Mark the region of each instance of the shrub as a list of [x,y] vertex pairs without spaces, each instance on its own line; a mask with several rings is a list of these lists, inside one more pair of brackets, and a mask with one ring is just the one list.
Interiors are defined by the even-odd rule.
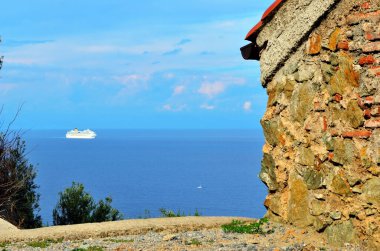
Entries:
[[83,184],[73,182],[71,187],[65,189],[64,191],[59,193],[59,200],[56,206],[53,211],[53,225],[64,225],[95,222],[109,221],[113,221],[122,219],[121,213],[116,209],[112,208],[111,204],[113,200],[109,197],[105,198],[105,201],[101,200],[96,204],[92,196],[84,190]]
[[273,230],[264,231],[262,227],[264,223],[268,223],[268,219],[264,218],[263,218],[259,220],[259,221],[251,223],[247,223],[237,220],[233,220],[232,223],[223,225],[222,226],[223,231],[227,233],[238,233],[257,234],[268,234],[273,232]]
[[0,217],[21,228],[34,228],[43,226],[41,218],[38,214],[39,208],[39,195],[36,191],[38,187],[35,183],[36,173],[35,168],[28,161],[25,156],[25,143],[17,133],[10,133],[7,129],[6,132],[0,133]]

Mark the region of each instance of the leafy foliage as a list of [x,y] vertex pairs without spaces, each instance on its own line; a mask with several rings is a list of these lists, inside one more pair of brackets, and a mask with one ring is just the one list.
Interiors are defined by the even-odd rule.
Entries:
[[259,221],[251,223],[247,223],[237,220],[233,220],[232,223],[223,225],[222,226],[223,231],[227,233],[238,233],[257,234],[267,234],[272,233],[272,230],[266,231],[264,231],[262,227],[264,223],[268,223],[268,219],[264,218],[263,218],[259,220]]
[[59,193],[59,200],[56,206],[53,211],[53,225],[64,225],[95,222],[112,221],[123,219],[121,213],[116,209],[112,208],[111,204],[113,200],[109,197],[106,197],[105,200],[101,200],[96,204],[92,196],[84,190],[83,184],[73,182],[71,187],[65,189],[64,191]]
[[8,130],[5,132],[0,134],[0,217],[21,228],[34,228],[42,226],[42,222],[41,218],[38,214],[39,208],[39,195],[37,192],[38,187],[35,183],[36,173],[35,168],[28,161],[25,156],[25,143],[17,133],[9,133]]

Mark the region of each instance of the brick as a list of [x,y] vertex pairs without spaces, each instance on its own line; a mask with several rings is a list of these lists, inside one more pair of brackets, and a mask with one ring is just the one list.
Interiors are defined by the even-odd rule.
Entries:
[[364,118],[366,119],[370,119],[371,117],[371,110],[370,109],[366,109],[364,112]]
[[343,96],[341,94],[337,93],[336,93],[333,98],[335,100],[333,101],[339,102],[343,100]]
[[309,38],[306,51],[307,54],[312,55],[319,54],[321,50],[322,46],[322,39],[321,35],[315,33]]
[[380,33],[370,32],[366,32],[365,37],[366,39],[370,41],[379,40],[380,38]]
[[342,137],[347,138],[362,138],[366,139],[370,137],[372,134],[372,132],[367,130],[359,130],[355,131],[350,131],[344,132],[342,133]]
[[362,6],[359,6],[363,9],[371,9],[372,7],[371,3],[370,2],[366,2],[360,5]]
[[367,71],[371,72],[369,73],[375,76],[380,76],[380,66],[374,66],[376,67],[372,67]]
[[362,47],[362,51],[366,53],[379,52],[380,52],[380,42],[373,42],[366,44]]
[[334,157],[334,153],[330,152],[328,154],[328,160],[330,160],[331,161]]
[[347,41],[340,41],[339,43],[338,41],[337,47],[338,49],[343,50],[349,50],[350,46],[349,48],[349,42]]
[[371,105],[375,103],[375,100],[373,96],[367,96],[369,97],[365,97],[364,102],[364,104],[369,105]]
[[326,132],[328,128],[327,120],[326,116],[323,116],[323,132]]
[[358,65],[364,66],[362,65],[372,64],[376,63],[376,59],[371,55],[367,55],[369,56],[364,56],[360,58],[358,62],[360,64]]
[[371,120],[367,120],[364,125],[367,128],[380,128],[380,119],[375,119]]
[[347,19],[348,24],[353,25],[353,24],[357,24],[362,21],[370,21],[376,23],[380,21],[380,10],[376,11],[367,13],[360,13],[349,15]]

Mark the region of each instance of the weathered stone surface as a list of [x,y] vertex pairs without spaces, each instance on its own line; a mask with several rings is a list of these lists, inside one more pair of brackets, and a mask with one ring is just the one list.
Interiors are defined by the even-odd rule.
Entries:
[[272,156],[268,154],[264,154],[264,158],[263,158],[261,167],[261,171],[259,176],[262,181],[266,184],[270,191],[276,191],[278,188],[278,184],[276,178],[275,167],[276,169],[275,162]]
[[275,120],[261,120],[261,124],[263,128],[264,134],[266,140],[270,145],[275,146],[279,143],[279,128],[278,123],[279,123],[277,119],[273,119]]
[[321,35],[315,33],[309,38],[306,49],[306,53],[312,55],[318,54],[321,50],[322,46],[322,39]]
[[315,216],[319,216],[325,213],[327,209],[326,206],[326,202],[319,200],[312,200],[310,204],[311,214]]
[[336,51],[338,42],[339,41],[339,37],[341,33],[341,32],[340,28],[336,28],[332,33],[330,36],[329,40],[328,47],[331,51]]
[[350,124],[353,128],[357,128],[362,125],[363,125],[364,121],[363,112],[360,108],[357,101],[353,100],[351,100],[348,104],[346,111],[346,115],[345,117],[346,119]]
[[294,6],[292,15],[286,18],[286,22],[277,20],[280,17],[276,17],[273,21],[273,25],[269,24],[265,26],[257,39],[257,43],[261,46],[265,44],[269,39],[266,50],[263,51],[261,55],[261,73],[262,71],[261,80],[264,86],[266,85],[268,80],[273,75],[276,70],[289,56],[302,40],[304,36],[310,32],[321,16],[335,4],[338,0],[318,0],[316,1],[311,1],[307,4],[304,4],[301,8]]
[[334,156],[332,160],[333,162],[338,163],[342,165],[349,164],[353,162],[357,155],[357,150],[354,143],[350,140],[346,139],[345,140],[341,139],[336,139],[334,142]]
[[308,210],[304,210],[308,207],[308,190],[306,185],[301,178],[291,178],[290,185],[289,183],[290,191],[289,206],[288,211],[289,213],[288,218],[288,222],[297,226],[304,227],[312,224],[313,222],[312,216],[309,214]]
[[302,84],[294,91],[292,100],[290,105],[290,109],[291,113],[293,119],[301,123],[304,123],[308,114],[310,113],[313,108],[313,104],[309,101],[313,100],[315,94],[313,89],[311,85],[309,84]]
[[345,221],[345,222],[334,224],[328,227],[327,226],[326,233],[327,237],[330,244],[334,246],[342,246],[346,243],[351,243],[356,241],[357,239],[356,232],[354,227],[351,221]]
[[303,176],[305,182],[309,190],[310,189],[316,189],[320,188],[323,184],[324,179],[324,175],[323,173],[313,169],[309,168],[304,171]]
[[365,183],[362,190],[363,190],[363,194],[362,195],[368,203],[371,203],[377,206],[378,207],[380,207],[380,178],[378,177],[370,180]]
[[330,186],[330,190],[334,193],[341,195],[347,195],[351,193],[350,187],[347,181],[346,181],[339,175],[335,175]]
[[308,166],[312,166],[314,165],[314,161],[315,159],[313,151],[309,148],[304,147],[300,147],[299,150],[298,159],[298,163],[302,165]]
[[332,77],[330,81],[330,84],[329,91],[331,95],[340,94],[345,94],[350,87],[358,87],[359,85],[359,76],[358,72],[355,71],[353,67],[353,61],[351,57],[347,54],[343,52],[339,52],[341,53],[337,54],[339,64],[339,68],[336,72]]
[[257,43],[261,48],[261,63],[263,85],[268,87],[269,103],[262,122],[267,142],[264,153],[271,155],[275,164],[274,172],[270,175],[269,168],[263,169],[263,181],[273,186],[265,204],[268,208],[268,214],[282,221],[292,223],[299,226],[312,226],[315,230],[327,232],[336,245],[357,240],[356,235],[368,243],[372,241],[380,246],[380,204],[379,200],[380,152],[380,52],[376,49],[379,43],[376,34],[380,34],[380,29],[378,25],[380,1],[360,1],[340,0],[331,8],[331,13],[325,12],[324,20],[303,36],[297,47],[290,50],[288,44],[295,40],[288,38],[289,30],[300,26],[292,20],[299,20],[300,10],[310,10],[310,6],[326,4],[319,0],[315,1],[285,1],[278,11],[271,17],[268,26],[259,31]]

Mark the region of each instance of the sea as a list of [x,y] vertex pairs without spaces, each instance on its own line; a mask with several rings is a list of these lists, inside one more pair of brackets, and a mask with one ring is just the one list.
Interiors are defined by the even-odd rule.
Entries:
[[262,130],[96,130],[97,136],[94,140],[66,139],[64,130],[30,130],[23,134],[27,146],[26,157],[36,168],[38,174],[35,180],[39,187],[41,215],[45,225],[52,225],[52,211],[58,201],[59,193],[76,181],[85,185],[85,189],[97,201],[109,195],[112,199],[112,206],[118,209],[126,219],[133,218],[160,217],[159,208],[192,215],[197,211],[204,216],[242,216],[260,218],[266,213],[263,204],[267,190],[258,177],[264,141]]

